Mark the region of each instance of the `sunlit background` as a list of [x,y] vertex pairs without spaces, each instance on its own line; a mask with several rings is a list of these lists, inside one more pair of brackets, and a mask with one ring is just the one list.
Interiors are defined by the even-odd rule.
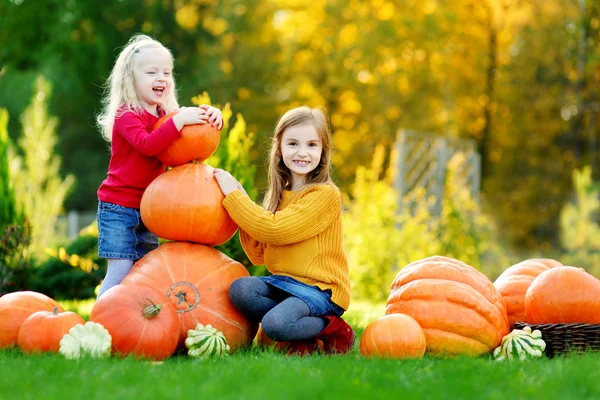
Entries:
[[[62,298],[91,297],[105,266],[96,258],[93,224],[80,234],[76,233],[93,221],[97,203],[96,190],[106,175],[110,151],[95,125],[102,88],[120,48],[134,33],[143,32],[156,38],[172,50],[180,105],[209,100],[232,113],[221,143],[243,143],[249,150],[214,162],[233,168],[259,201],[266,187],[266,153],[277,116],[296,105],[323,106],[329,111],[335,142],[334,177],[345,195],[345,245],[350,262],[355,297],[382,300],[397,269],[418,258],[439,254],[459,258],[494,278],[507,266],[529,257],[552,257],[600,276],[599,175],[600,93],[600,2],[589,0],[404,0],[309,0],[147,0],[143,1],[7,0],[0,2],[0,109],[0,132],[5,124],[11,141],[8,152],[10,179],[17,200],[32,224],[32,240],[24,257],[5,254],[0,286],[12,291],[23,285],[41,290],[52,286]],[[229,244],[226,252],[248,265],[237,245]]]

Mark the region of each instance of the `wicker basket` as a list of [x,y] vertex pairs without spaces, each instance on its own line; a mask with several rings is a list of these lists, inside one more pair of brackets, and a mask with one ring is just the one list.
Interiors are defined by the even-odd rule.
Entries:
[[546,344],[545,354],[550,358],[567,353],[580,353],[586,351],[600,351],[600,325],[596,324],[575,323],[541,324],[531,324],[520,322],[516,322],[513,327],[517,329],[522,329],[527,326],[531,327],[532,331],[538,329],[542,334],[542,338]]

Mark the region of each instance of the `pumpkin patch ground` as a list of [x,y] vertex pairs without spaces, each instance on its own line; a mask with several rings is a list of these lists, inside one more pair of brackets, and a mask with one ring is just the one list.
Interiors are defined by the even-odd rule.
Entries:
[[[385,305],[355,302],[346,315],[349,322],[356,330],[357,342],[350,354],[341,356],[312,355],[307,357],[290,357],[276,352],[255,347],[223,357],[203,359],[179,355],[173,356],[160,363],[144,361],[132,357],[120,358],[68,360],[58,354],[27,355],[13,348],[0,351],[0,373],[2,377],[1,399],[66,399],[73,398],[102,399],[122,396],[142,398],[195,398],[206,395],[221,399],[253,399],[278,398],[295,399],[318,398],[396,398],[401,394],[403,399],[491,398],[539,398],[550,399],[595,398],[600,397],[600,354],[590,353],[579,356],[496,362],[490,354],[474,358],[461,356],[437,358],[426,356],[420,359],[396,360],[384,358],[360,356],[359,341],[369,323],[385,313]],[[76,308],[87,320],[90,304],[62,304],[67,311]]]

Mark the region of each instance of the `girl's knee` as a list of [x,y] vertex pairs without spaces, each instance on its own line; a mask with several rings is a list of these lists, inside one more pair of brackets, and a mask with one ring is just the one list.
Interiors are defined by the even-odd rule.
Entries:
[[253,296],[255,292],[257,287],[257,283],[263,283],[255,277],[243,277],[237,279],[230,284],[229,294],[230,300],[235,303],[239,300],[243,298],[247,298]]
[[261,326],[266,335],[273,340],[280,341],[286,341],[287,332],[289,329],[289,322],[283,320],[277,316],[272,313],[267,313],[261,321]]

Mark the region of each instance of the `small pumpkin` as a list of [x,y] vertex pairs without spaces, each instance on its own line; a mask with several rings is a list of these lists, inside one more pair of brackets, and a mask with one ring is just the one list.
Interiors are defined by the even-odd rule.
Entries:
[[163,294],[148,285],[138,284],[134,285],[118,285],[105,292],[101,298],[96,302],[91,312],[90,321],[98,323],[107,329],[112,338],[112,351],[117,354],[124,355],[132,354],[138,357],[156,360],[163,360],[172,355],[176,348],[179,335],[179,323],[176,310]]
[[511,326],[517,322],[522,322],[526,321],[525,304],[525,294],[530,285],[539,274],[551,268],[563,265],[559,262],[551,259],[529,259],[516,264],[506,269],[495,281],[494,285],[501,295],[506,306],[508,319]]
[[600,280],[586,272],[583,268],[578,268],[570,266],[563,266],[550,269],[542,273],[535,278],[528,289],[525,296],[525,308],[528,324],[579,323],[600,324]]
[[60,342],[64,335],[68,333],[70,329],[79,324],[83,325],[85,321],[82,317],[72,311],[60,312],[56,306],[53,311],[39,311],[34,313],[24,321],[19,330],[17,343],[19,348],[26,353],[58,352],[60,347]]
[[135,263],[131,271],[121,283],[125,285],[147,284],[160,291],[176,309],[179,320],[179,347],[183,349],[188,330],[196,328],[197,324],[210,325],[223,333],[232,351],[250,346],[257,329],[257,324],[251,323],[233,304],[229,298],[229,289],[233,280],[250,275],[243,265],[215,249],[204,245],[182,242],[168,242],[155,249]]
[[500,346],[494,350],[493,356],[498,362],[507,359],[518,359],[523,360],[541,357],[546,347],[546,344],[542,338],[542,333],[538,330],[534,330],[532,333],[531,327],[527,326],[521,330],[515,329],[503,338]]
[[6,294],[0,298],[0,348],[16,345],[18,338],[19,330],[24,321],[35,312],[42,311],[53,311],[56,307],[60,313],[65,310],[53,299],[43,294],[31,291],[20,291]]
[[[208,123],[204,124],[186,125],[181,130],[182,135],[157,155],[158,159],[167,166],[174,167],[184,164],[193,160],[200,163],[209,158],[216,150],[219,144],[220,138],[220,130]],[[161,125],[177,113],[175,112],[158,119],[154,127],[155,131]]]
[[390,314],[381,317],[369,324],[365,329],[361,337],[360,344],[360,351],[362,355],[369,356],[400,359],[415,358],[422,358],[426,350],[426,342],[425,335],[420,325],[412,317],[402,314]]
[[215,246],[225,243],[234,235],[238,227],[222,205],[224,197],[213,175],[213,168],[205,164],[189,163],[170,170],[160,175],[148,186],[143,195],[140,208],[143,222],[150,231],[162,238],[175,241],[193,242],[210,246]]
[[230,348],[223,333],[209,324],[205,326],[201,324],[198,324],[195,329],[188,330],[187,337],[185,341],[185,345],[188,349],[188,355],[192,357],[203,358],[226,355],[230,352]]
[[435,256],[412,262],[400,270],[392,284],[386,306],[386,314],[400,313],[408,315],[415,319],[423,329],[426,339],[428,353],[434,355],[448,355],[461,354],[474,356],[491,352],[500,344],[502,339],[509,331],[508,320],[504,303],[501,296],[487,277],[472,267],[458,260],[440,256]]
[[70,329],[68,333],[64,335],[60,342],[59,353],[68,359],[78,359],[82,357],[88,356],[92,358],[106,358],[110,356],[112,344],[112,338],[107,330],[100,324],[89,321],[82,325],[77,325]]

